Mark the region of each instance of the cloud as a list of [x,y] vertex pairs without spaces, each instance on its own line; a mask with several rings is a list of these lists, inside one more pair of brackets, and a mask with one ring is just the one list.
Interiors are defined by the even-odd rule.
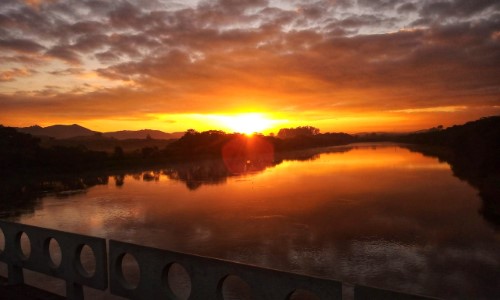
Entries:
[[16,80],[16,78],[21,77],[25,77],[30,76],[34,73],[37,73],[33,70],[23,69],[14,68],[9,70],[0,72],[0,82],[4,82]]
[[212,8],[219,9],[228,13],[241,13],[248,9],[265,7],[269,4],[267,0],[218,0],[216,1],[207,1],[200,3],[199,7],[203,9]]
[[71,49],[70,47],[63,45],[61,46],[56,46],[52,48],[45,53],[46,55],[51,57],[60,59],[69,63],[70,64],[79,64],[81,63],[79,54]]
[[396,5],[401,3],[401,1],[399,0],[357,0],[358,5],[372,8],[375,10],[384,10],[393,9]]
[[397,8],[397,12],[401,14],[406,13],[418,12],[417,11],[418,9],[416,4],[414,3],[406,3],[399,5]]
[[[236,91],[251,89],[262,92],[274,92],[283,94],[300,93],[305,97],[309,95],[332,98],[337,97],[340,91],[373,89],[388,96],[411,98],[412,106],[418,105],[427,106],[438,97],[446,101],[459,97],[476,94],[478,98],[467,100],[472,105],[484,97],[494,100],[487,90],[496,86],[499,70],[492,67],[499,59],[496,49],[499,44],[492,43],[491,34],[495,31],[496,23],[476,25],[470,21],[446,26],[440,26],[427,30],[400,31],[389,34],[326,38],[314,31],[291,32],[286,34],[267,31],[264,27],[254,31],[235,30],[223,34],[209,31],[191,32],[190,36],[181,37],[175,40],[190,46],[205,54],[203,59],[194,63],[190,59],[191,49],[170,51],[163,55],[147,58],[141,61],[124,63],[99,70],[101,75],[113,78],[136,80],[145,86],[162,86],[165,93],[176,93],[177,87],[183,87],[187,91],[200,94],[232,89]],[[346,103],[368,107],[381,106],[377,101],[351,99]],[[405,102],[388,102],[386,106],[406,106]],[[248,49],[248,45],[253,45],[255,49]],[[426,96],[422,89],[428,91]],[[263,41],[262,46],[256,46]]]
[[104,64],[111,63],[115,62],[119,60],[119,56],[114,53],[115,52],[110,51],[106,51],[104,52],[96,53],[95,56],[100,62]]
[[15,51],[23,53],[34,53],[39,52],[45,49],[43,46],[31,40],[18,38],[16,39],[1,39],[0,42],[0,48],[4,48],[3,49]]
[[61,76],[76,75],[80,75],[84,73],[86,71],[82,68],[67,68],[67,69],[51,71],[50,74],[53,75]]
[[[37,1],[37,9],[16,1],[0,6],[0,48],[7,51],[0,60],[9,64],[5,71],[30,69],[35,62],[43,73],[66,79],[75,72],[96,74],[116,83],[116,87],[103,86],[101,91],[81,89],[73,95],[66,89],[50,88],[52,100],[46,102],[56,110],[80,110],[90,102],[89,97],[99,97],[102,101],[98,107],[102,112],[111,113],[118,101],[126,101],[126,105],[119,106],[128,112],[141,111],[146,98],[151,110],[186,112],[236,109],[240,107],[263,107],[275,110],[293,108],[299,111],[333,110],[358,111],[392,111],[433,107],[481,107],[498,104],[500,69],[500,20],[497,1],[404,1],[386,0],[332,1],[328,0],[308,1],[227,0],[199,1],[195,4],[173,5],[154,0],[114,1]],[[30,89],[9,81],[9,91],[16,90],[28,103],[31,96],[43,97],[44,83]],[[6,77],[22,83],[22,76]],[[93,109],[87,115],[102,114]],[[75,82],[76,88],[88,82]]]
[[91,35],[95,35],[105,30],[105,24],[102,23],[97,21],[77,21],[77,22],[68,26],[69,31],[74,34],[79,35],[85,35],[89,34]]
[[495,10],[500,9],[500,2],[493,0],[478,0],[474,1],[462,0],[453,0],[451,1],[425,1],[420,13],[424,17],[430,16],[441,17],[468,17],[480,13],[485,10],[491,8]]

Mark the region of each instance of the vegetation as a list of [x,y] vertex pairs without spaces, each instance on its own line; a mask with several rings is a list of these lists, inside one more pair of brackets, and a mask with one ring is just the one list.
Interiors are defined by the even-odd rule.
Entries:
[[[486,219],[500,228],[500,154],[500,116],[495,116],[444,129],[440,126],[424,131],[403,135],[368,134],[362,137],[356,137],[343,133],[320,133],[318,129],[310,126],[281,129],[277,136],[230,134],[215,130],[200,132],[190,129],[180,139],[161,144],[159,140],[147,139],[132,142],[121,141],[135,145],[130,148],[117,144],[106,151],[96,151],[85,146],[81,139],[63,140],[66,144],[49,144],[28,134],[19,132],[13,128],[0,126],[0,174],[4,183],[13,181],[14,177],[21,178],[25,175],[42,174],[64,174],[69,178],[93,171],[128,170],[135,168],[146,168],[178,162],[188,162],[192,165],[171,169],[166,173],[173,179],[185,181],[189,188],[195,189],[202,183],[197,178],[211,177],[213,183],[224,182],[227,176],[249,172],[261,171],[270,166],[278,164],[289,157],[287,153],[300,153],[300,150],[368,141],[387,141],[405,143],[409,149],[437,158],[450,164],[455,175],[476,187],[483,202],[481,212]],[[210,167],[197,164],[207,158],[212,159]],[[18,193],[19,189],[2,191],[6,194]],[[308,150],[303,159],[313,159]],[[83,182],[80,180],[74,180],[70,182]]]
[[[453,150],[453,158],[449,159],[453,165],[464,165],[463,169],[474,170],[476,178],[497,172],[500,168],[499,156],[500,150],[500,116],[483,119],[465,124],[444,129],[440,126],[427,131],[397,136],[367,136],[361,139],[345,133],[320,133],[319,129],[309,126],[281,129],[276,136],[254,135],[250,137],[236,133],[228,134],[222,131],[213,130],[201,132],[190,129],[180,139],[171,141],[148,139],[139,141],[127,140],[114,144],[108,144],[106,151],[98,151],[100,138],[67,139],[60,143],[43,141],[28,134],[19,132],[12,128],[0,126],[0,164],[2,171],[32,169],[47,171],[74,171],[135,166],[139,165],[209,158],[226,158],[228,154],[233,159],[256,161],[259,155],[266,155],[294,150],[347,144],[359,141],[390,141],[446,147]],[[87,140],[95,146],[89,149]]]
[[398,141],[414,144],[421,144],[446,147],[452,149],[455,156],[462,160],[466,159],[470,164],[469,168],[476,169],[481,173],[499,172],[500,168],[500,116],[494,116],[467,123],[463,125],[457,125],[444,129],[438,127],[426,132],[409,134],[395,139]]
[[277,136],[282,139],[296,138],[298,137],[311,136],[318,135],[320,131],[319,129],[311,126],[298,126],[300,127],[292,128],[284,128],[280,129]]
[[[179,139],[174,141],[156,140],[150,138],[139,141],[133,140],[123,140],[115,144],[106,144],[106,151],[94,150],[104,148],[99,146],[102,140],[110,140],[104,137],[86,137],[77,139],[49,140],[36,138],[28,134],[19,132],[13,128],[0,126],[0,160],[1,172],[7,173],[12,171],[71,172],[150,165],[169,162],[195,160],[207,158],[222,158],[232,160],[257,162],[261,156],[268,156],[263,164],[268,164],[274,160],[274,153],[279,152],[317,147],[347,144],[355,141],[355,137],[344,133],[332,133],[320,134],[318,129],[311,127],[299,127],[295,129],[286,129],[289,133],[286,139],[270,136],[258,135],[248,136],[236,133],[228,134],[222,131],[213,130],[201,132],[190,129]],[[89,142],[93,149],[88,149]]]

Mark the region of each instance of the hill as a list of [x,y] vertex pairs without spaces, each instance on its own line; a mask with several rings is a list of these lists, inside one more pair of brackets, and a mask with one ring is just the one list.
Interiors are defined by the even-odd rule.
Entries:
[[41,138],[40,147],[49,148],[58,146],[67,147],[78,147],[82,146],[91,151],[103,151],[109,153],[113,152],[116,147],[121,147],[123,151],[128,152],[139,151],[143,148],[148,147],[154,147],[162,149],[173,142],[175,140],[157,139],[150,138],[148,139],[143,138],[137,139],[118,139],[111,137],[107,137],[101,134],[97,134],[92,136],[82,136],[69,138],[65,139]]
[[58,139],[62,139],[75,137],[80,136],[91,136],[96,134],[97,132],[91,130],[76,124],[71,125],[54,125],[46,127],[41,127],[36,125],[31,127],[17,128],[19,132],[30,134],[34,136],[43,136],[52,137]]
[[54,125],[46,127],[42,127],[37,125],[28,127],[16,128],[20,132],[30,134],[39,137],[45,137],[57,139],[68,139],[77,138],[82,139],[89,138],[93,139],[99,137],[105,137],[120,140],[145,139],[168,140],[181,138],[184,134],[184,132],[167,133],[159,130],[146,129],[134,131],[127,130],[103,133],[91,130],[76,124],[71,125]]
[[148,137],[153,139],[164,140],[173,139],[177,139],[181,138],[184,134],[184,132],[167,133],[159,130],[144,129],[136,131],[122,130],[124,131],[107,132],[103,133],[104,136],[114,138],[119,140],[134,139],[147,139]]

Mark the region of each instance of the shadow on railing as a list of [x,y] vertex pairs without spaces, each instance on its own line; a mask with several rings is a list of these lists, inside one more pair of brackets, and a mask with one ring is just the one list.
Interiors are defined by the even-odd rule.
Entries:
[[[65,280],[66,284],[66,298],[71,299],[83,299],[83,286],[106,291],[108,284],[108,271],[110,294],[132,299],[289,299],[293,300],[306,299],[342,299],[342,282],[296,274],[192,255],[169,251],[111,240],[109,240],[109,266],[106,265],[108,257],[105,239],[70,233],[3,221],[0,221],[0,260],[8,265],[8,282],[13,285],[24,283],[23,268]],[[354,299],[432,299],[430,298],[356,285],[354,289]],[[128,274],[127,266],[135,266],[137,270],[135,277]],[[93,257],[93,264],[89,267],[83,257]],[[4,240],[2,249],[2,236]]]

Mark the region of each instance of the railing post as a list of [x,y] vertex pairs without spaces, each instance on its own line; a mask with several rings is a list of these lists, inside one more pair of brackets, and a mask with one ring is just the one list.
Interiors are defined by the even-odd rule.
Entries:
[[83,300],[84,298],[83,289],[82,285],[72,282],[68,282],[67,280],[66,285],[66,298],[72,300]]
[[9,263],[8,266],[8,284],[11,285],[19,284],[23,284],[24,282],[23,268]]

